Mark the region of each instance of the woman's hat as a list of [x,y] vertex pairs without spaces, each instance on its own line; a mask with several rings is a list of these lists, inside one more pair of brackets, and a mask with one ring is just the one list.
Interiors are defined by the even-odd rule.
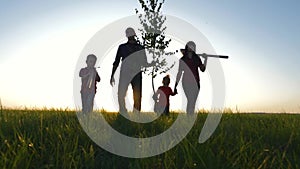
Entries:
[[187,45],[186,43],[185,49],[180,49],[181,53],[184,55],[186,51],[186,48],[188,48],[192,50],[194,52],[196,52],[196,45],[193,41],[189,41],[188,43],[187,41]]
[[187,47],[193,51],[194,52],[196,52],[196,45],[193,41],[189,41],[188,43],[187,41],[186,47]]

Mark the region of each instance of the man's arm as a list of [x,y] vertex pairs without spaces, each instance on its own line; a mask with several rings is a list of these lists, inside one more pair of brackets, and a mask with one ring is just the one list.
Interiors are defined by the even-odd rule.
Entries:
[[147,58],[146,51],[144,47],[143,46],[140,52],[143,52],[141,53],[143,61],[142,59],[141,64],[142,62],[141,66],[144,67],[151,67],[155,65],[155,62],[153,61],[150,63],[148,63]]
[[121,56],[122,58],[121,53],[121,49],[119,45],[119,48],[118,48],[115,60],[113,64],[112,72],[111,75],[110,84],[113,86],[115,82],[114,75],[118,66],[120,62]]
[[114,76],[116,70],[118,66],[113,65],[111,76],[111,77]]

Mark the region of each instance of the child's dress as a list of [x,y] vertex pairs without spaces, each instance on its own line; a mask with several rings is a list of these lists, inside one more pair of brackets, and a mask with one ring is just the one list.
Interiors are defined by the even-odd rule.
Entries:
[[166,86],[160,86],[157,91],[155,95],[155,101],[154,110],[155,112],[160,114],[162,113],[166,115],[169,115],[169,107],[170,105],[169,98],[172,94],[173,97],[175,94],[170,87]]

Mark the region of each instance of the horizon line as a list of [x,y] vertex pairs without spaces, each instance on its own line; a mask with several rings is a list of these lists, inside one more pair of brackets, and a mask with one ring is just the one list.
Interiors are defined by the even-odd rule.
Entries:
[[[251,111],[241,110],[237,108],[232,108],[214,109],[210,110],[202,108],[203,109],[197,109],[194,114],[215,113],[234,114],[300,114],[300,111],[294,111],[296,112],[288,111],[276,111],[278,112],[272,111]],[[28,110],[35,111],[43,111],[41,110],[48,111],[70,111],[79,112],[82,110],[79,108],[61,107],[57,107],[37,106],[5,106],[1,104],[0,107],[1,107],[1,111],[6,110],[17,110],[24,111]],[[96,108],[98,109],[93,109],[93,112],[97,112],[114,113],[119,113],[119,111],[116,111],[103,108]],[[169,113],[187,113],[183,110],[175,109],[176,110],[171,109]],[[141,111],[141,113],[156,113],[153,111]],[[128,111],[131,112],[133,111]]]

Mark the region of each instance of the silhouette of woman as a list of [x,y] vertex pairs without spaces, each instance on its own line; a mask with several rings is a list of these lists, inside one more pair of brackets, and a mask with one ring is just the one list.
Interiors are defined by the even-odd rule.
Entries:
[[182,86],[185,94],[187,98],[187,105],[186,110],[187,114],[193,114],[195,110],[195,106],[196,102],[200,89],[200,78],[198,68],[203,72],[205,71],[207,62],[207,57],[205,57],[204,64],[202,62],[199,56],[195,53],[196,49],[196,45],[193,41],[189,41],[186,45],[184,50],[182,50],[182,52],[183,56],[180,58],[179,63],[179,67],[177,75],[176,80],[174,91],[177,91],[177,85],[181,78],[181,76],[183,76],[182,81]]

